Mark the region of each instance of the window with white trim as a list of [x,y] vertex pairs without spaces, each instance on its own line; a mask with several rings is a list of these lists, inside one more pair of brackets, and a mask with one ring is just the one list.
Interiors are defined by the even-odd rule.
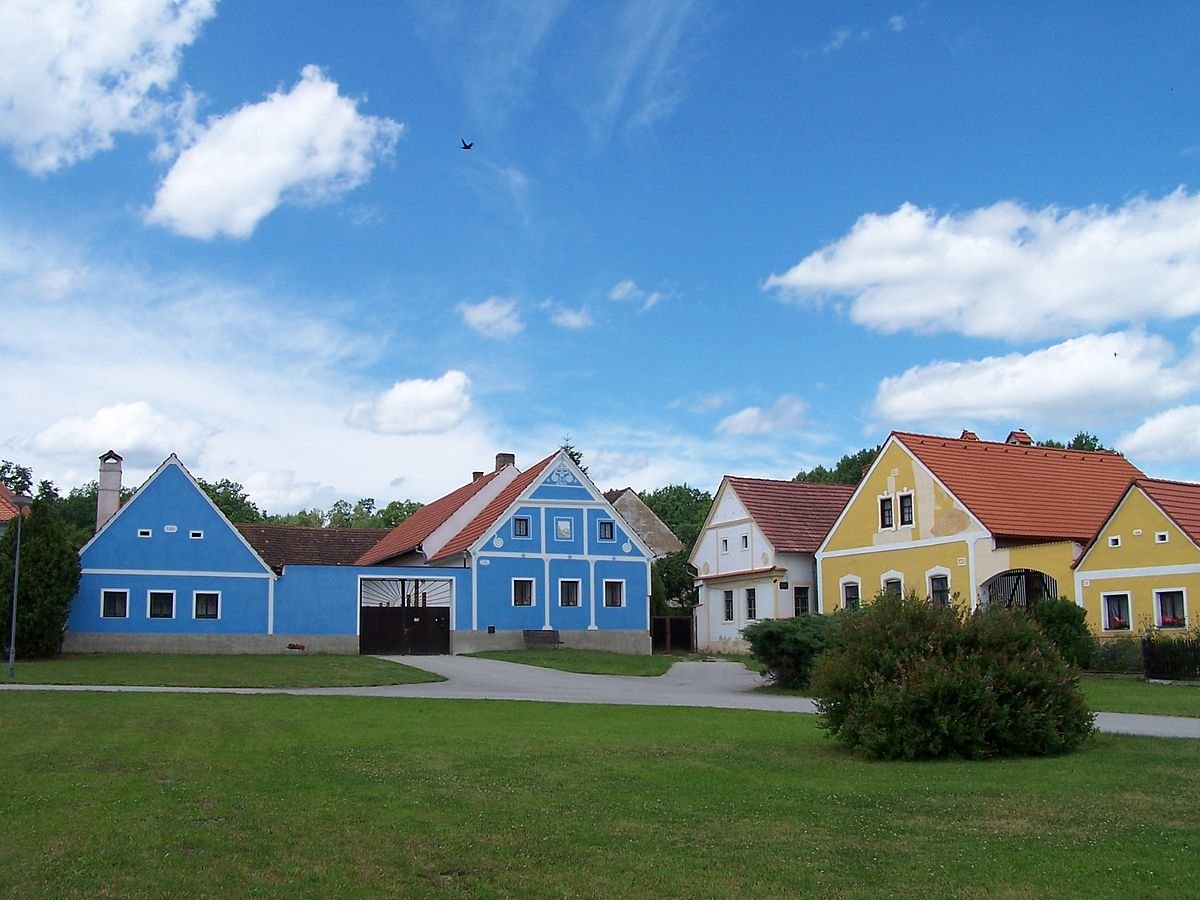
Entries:
[[615,540],[615,526],[613,520],[600,520],[598,523],[598,541],[611,542]]
[[933,606],[950,607],[949,576],[944,574],[930,575],[929,581],[930,585],[930,601]]
[[195,540],[202,540],[204,537],[204,532],[201,530],[191,530],[189,533],[189,538]]
[[137,529],[137,538],[152,538],[152,529],[147,528]]
[[843,608],[852,610],[860,607],[861,600],[860,595],[860,585],[858,581],[843,582],[842,589],[842,594]]
[[219,619],[220,593],[213,591],[195,591],[194,596],[194,619]]
[[531,529],[531,521],[529,516],[514,516],[512,526],[512,533],[514,538],[526,538],[530,537]]
[[793,615],[798,616],[811,613],[810,600],[810,590],[809,586],[794,586],[793,591]]
[[612,608],[621,607],[625,605],[625,581],[610,581],[606,580],[604,583],[604,606]]
[[734,619],[734,592],[730,590],[723,591],[724,611],[724,622],[732,622]]
[[101,618],[128,618],[128,599],[129,593],[128,589],[106,589],[101,592],[102,605]]
[[1186,608],[1184,591],[1180,589],[1154,590],[1157,625],[1161,628],[1186,628]]
[[580,597],[581,581],[577,579],[563,579],[559,581],[559,603],[560,607],[578,607],[580,604]]
[[749,534],[741,534],[741,548],[744,550],[749,548]]
[[514,607],[529,607],[533,606],[533,593],[534,583],[533,579],[513,579],[512,596],[512,602]]
[[1121,545],[1121,535],[1112,535],[1108,537],[1108,546],[1111,548],[1119,548]]
[[894,528],[894,515],[893,498],[889,496],[879,498],[879,526],[881,530]]
[[757,620],[756,588],[747,588],[745,592],[746,604],[747,620]]
[[1154,543],[1167,543],[1169,540],[1169,533],[1165,531],[1155,532],[1154,539]]
[[1129,593],[1120,593],[1102,594],[1101,598],[1102,616],[1102,630],[1111,632],[1115,631],[1126,632],[1131,631],[1132,620]]
[[721,538],[720,543],[720,552],[723,554],[728,553],[729,547],[727,538]]
[[898,500],[899,506],[899,522],[902,527],[912,526],[914,523],[914,495],[910,493],[899,494]]
[[898,578],[886,578],[881,585],[884,592],[899,597],[902,593],[902,580]]
[[174,618],[174,604],[175,596],[174,591],[153,591],[148,591],[148,618],[156,618],[169,619]]
[[570,541],[573,536],[573,520],[569,518],[554,518],[555,532],[555,539],[561,541]]

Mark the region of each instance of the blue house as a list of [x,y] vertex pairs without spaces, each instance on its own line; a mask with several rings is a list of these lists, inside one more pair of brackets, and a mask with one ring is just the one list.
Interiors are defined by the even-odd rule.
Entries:
[[[650,551],[565,453],[559,451],[522,473],[508,454],[498,454],[496,470],[423,507],[391,533],[272,526],[234,526],[216,508],[176,456],[169,457],[123,507],[110,515],[81,552],[83,575],[70,614],[63,648],[68,651],[269,652],[297,645],[316,651],[355,653],[444,653],[522,646],[524,630],[558,630],[564,645],[649,653]],[[120,457],[101,458],[110,478]]]

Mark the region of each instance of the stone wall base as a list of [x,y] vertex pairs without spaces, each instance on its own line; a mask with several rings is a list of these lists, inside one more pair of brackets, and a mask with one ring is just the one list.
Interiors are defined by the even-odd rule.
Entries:
[[[639,655],[649,655],[651,651],[651,638],[649,633],[644,631],[611,631],[563,630],[558,634],[564,648],[601,650]],[[495,650],[525,649],[522,631],[498,631],[491,635],[484,631],[459,631],[451,633],[451,653],[458,654]]]
[[304,645],[306,653],[358,654],[360,641],[356,635],[279,635],[231,634],[174,635],[68,632],[64,636],[63,653],[96,653],[103,652],[126,653],[263,654],[294,652],[288,650],[287,645],[293,643]]
[[740,638],[722,638],[710,641],[706,644],[697,648],[698,652],[741,655],[748,654],[752,651],[749,642]]

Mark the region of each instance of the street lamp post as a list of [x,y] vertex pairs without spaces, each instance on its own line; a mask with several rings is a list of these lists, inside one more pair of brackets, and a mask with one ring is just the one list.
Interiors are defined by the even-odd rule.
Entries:
[[17,509],[16,524],[17,532],[14,565],[10,627],[10,637],[8,651],[8,677],[10,681],[15,680],[15,647],[17,604],[17,598],[19,578],[21,535],[21,525],[25,510],[32,502],[31,498],[15,494],[10,501]]

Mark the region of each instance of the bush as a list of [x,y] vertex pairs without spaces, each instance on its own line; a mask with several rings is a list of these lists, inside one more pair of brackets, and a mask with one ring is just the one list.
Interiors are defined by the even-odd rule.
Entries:
[[1143,670],[1142,645],[1140,638],[1130,637],[1115,637],[1102,639],[1094,639],[1095,644],[1091,667],[1095,671],[1109,673],[1118,673],[1141,674]]
[[811,682],[824,727],[837,739],[876,758],[911,759],[956,756],[971,758],[1062,753],[1076,748],[1095,728],[1079,688],[1077,677],[1033,621],[1023,613],[998,608],[981,611],[965,619],[957,609],[934,606],[913,594],[903,597],[881,593],[871,605],[842,621],[839,642],[819,660]]
[[769,619],[760,621],[744,628],[742,634],[750,644],[753,656],[765,666],[766,672],[780,687],[804,689],[809,686],[811,674],[817,658],[831,646],[835,639],[840,616],[803,615],[788,619]]
[[[22,658],[49,657],[60,652],[70,607],[80,579],[80,561],[52,505],[39,493],[21,527],[21,554],[17,612],[16,653]],[[17,526],[13,521],[0,539],[0,585],[5,585],[4,600],[0,604],[0,642],[8,649]]]
[[1086,610],[1066,598],[1040,600],[1030,606],[1030,613],[1049,639],[1069,663],[1081,669],[1088,669],[1092,664],[1095,649],[1095,640],[1086,623]]

